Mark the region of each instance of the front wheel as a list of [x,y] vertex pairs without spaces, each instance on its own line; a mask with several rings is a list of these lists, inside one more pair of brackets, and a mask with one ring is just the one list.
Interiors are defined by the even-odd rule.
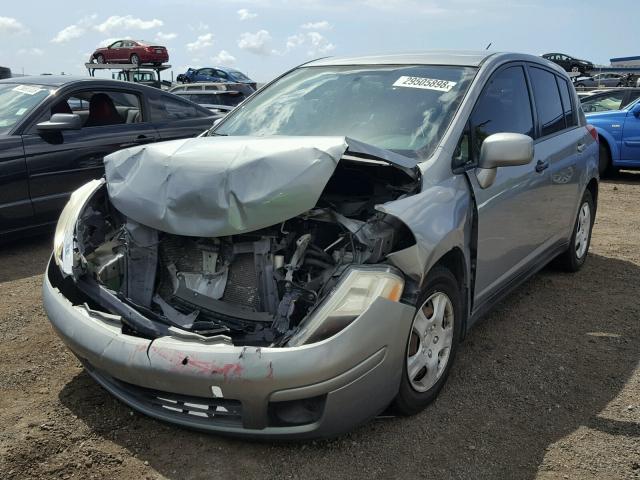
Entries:
[[105,63],[105,59],[103,55],[101,54],[100,54],[96,56],[96,60],[98,64],[103,64]]
[[604,177],[608,173],[610,173],[612,169],[611,162],[611,155],[609,149],[605,144],[603,140],[600,140],[599,145],[599,173],[600,177]]
[[593,199],[589,190],[586,190],[581,201],[570,242],[567,250],[558,257],[558,263],[565,271],[572,272],[576,272],[581,269],[585,262],[590,244],[592,229],[595,218],[595,211]]
[[392,405],[392,409],[402,415],[412,415],[419,412],[435,399],[445,382],[454,359],[459,341],[462,324],[463,309],[460,288],[454,276],[447,268],[435,267],[428,276],[418,302],[419,307],[416,312],[407,342],[401,382],[399,391]]
[[136,66],[140,65],[140,59],[138,55],[136,54],[132,54],[130,58],[131,64],[132,64]]

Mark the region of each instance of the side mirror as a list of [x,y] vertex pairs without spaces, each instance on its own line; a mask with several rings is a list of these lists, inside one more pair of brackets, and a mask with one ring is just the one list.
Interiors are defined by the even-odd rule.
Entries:
[[213,123],[213,127],[216,127],[222,120],[222,118],[218,118],[216,119],[215,119]]
[[637,102],[631,109],[631,113],[636,117],[640,117],[640,102]]
[[42,122],[36,125],[39,131],[51,131],[74,130],[79,130],[82,126],[82,122],[80,116],[77,114],[64,114],[61,113],[57,114],[53,114],[49,121]]
[[481,148],[479,163],[475,173],[481,188],[487,188],[492,185],[495,180],[497,168],[502,167],[525,165],[529,163],[533,160],[534,150],[532,138],[526,135],[514,133],[499,133],[488,136],[484,141]]

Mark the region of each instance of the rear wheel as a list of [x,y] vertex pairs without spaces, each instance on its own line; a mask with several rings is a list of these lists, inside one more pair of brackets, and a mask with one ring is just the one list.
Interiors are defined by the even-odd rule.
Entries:
[[595,217],[595,211],[593,199],[589,190],[586,190],[583,196],[574,226],[573,233],[567,250],[559,256],[557,260],[560,266],[565,270],[569,272],[577,272],[583,265],[586,259],[590,243],[592,228]]
[[393,410],[402,415],[413,415],[422,410],[435,399],[445,382],[454,359],[459,341],[463,314],[462,297],[458,283],[453,275],[447,268],[436,267],[429,273],[423,291],[418,302],[419,307],[416,312],[407,343],[402,378],[399,391],[392,405]]
[[98,64],[104,64],[105,62],[104,56],[102,54],[98,54],[96,57],[96,60]]
[[130,61],[132,64],[137,66],[140,65],[140,59],[138,55],[136,54],[132,54],[130,58]]

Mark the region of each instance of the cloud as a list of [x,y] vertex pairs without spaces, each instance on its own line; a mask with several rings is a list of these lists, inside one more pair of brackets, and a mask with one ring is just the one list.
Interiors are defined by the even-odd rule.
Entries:
[[258,14],[249,11],[248,9],[244,8],[237,10],[237,13],[241,21],[252,19],[258,16],[256,15]]
[[335,45],[328,41],[323,35],[318,32],[309,32],[307,35],[308,42],[309,40],[310,47],[307,53],[310,56],[325,55],[329,53],[335,49]]
[[51,41],[53,43],[57,43],[61,44],[80,37],[84,35],[88,30],[97,17],[97,13],[83,17],[74,24],[72,24],[59,31]]
[[218,65],[229,66],[235,65],[236,61],[235,57],[225,50],[221,50],[216,56],[212,57],[213,63]]
[[25,48],[17,50],[18,55],[24,55],[41,56],[44,54],[44,50],[34,47],[33,48],[29,48],[25,49]]
[[301,45],[306,41],[306,35],[304,34],[298,34],[290,36],[287,39],[286,46],[286,50],[288,51]]
[[270,45],[272,38],[270,34],[267,30],[260,30],[255,33],[246,32],[241,34],[238,43],[239,48],[258,55],[269,55],[274,52],[270,47]]
[[28,33],[29,29],[16,19],[11,17],[0,16],[0,34],[15,34]]
[[187,27],[192,31],[208,31],[209,29],[209,25],[204,23],[201,21],[196,25],[192,25],[188,24]]
[[326,55],[334,50],[336,46],[320,33],[315,31],[311,32],[306,32],[288,36],[286,44],[286,53],[298,47],[304,46],[307,47],[307,55],[312,57],[317,56]]
[[199,35],[195,41],[186,44],[187,51],[193,52],[197,51],[213,46],[213,39],[214,35],[211,33],[206,33],[208,34]]
[[321,30],[328,30],[333,29],[331,25],[328,21],[324,20],[322,21],[305,23],[299,28],[306,30],[312,30],[316,31]]
[[127,15],[125,16],[110,16],[102,23],[94,27],[98,31],[102,33],[109,33],[115,30],[131,30],[133,29],[146,30],[163,26],[164,22],[158,19],[147,20],[143,20],[139,18],[136,18],[131,15]]
[[53,39],[51,39],[51,43],[65,43],[71,40],[78,38],[82,36],[86,33],[86,29],[77,25],[72,24],[59,31]]
[[175,33],[169,33],[157,32],[155,36],[155,40],[158,41],[169,41],[175,39],[178,35]]

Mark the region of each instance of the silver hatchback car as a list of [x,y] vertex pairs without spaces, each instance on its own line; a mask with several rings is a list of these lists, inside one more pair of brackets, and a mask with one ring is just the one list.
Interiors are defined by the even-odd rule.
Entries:
[[150,416],[196,429],[266,438],[308,438],[340,434],[390,408],[406,416],[420,411],[435,398],[445,382],[465,332],[500,299],[552,260],[571,272],[580,269],[587,256],[598,196],[598,148],[596,131],[587,125],[575,92],[564,70],[541,58],[522,54],[479,52],[428,52],[411,54],[317,60],[290,71],[263,88],[201,137],[139,146],[114,153],[105,159],[106,178],[86,184],[73,194],[57,225],[52,258],[43,284],[44,304],[53,327],[95,380],[124,403]]

